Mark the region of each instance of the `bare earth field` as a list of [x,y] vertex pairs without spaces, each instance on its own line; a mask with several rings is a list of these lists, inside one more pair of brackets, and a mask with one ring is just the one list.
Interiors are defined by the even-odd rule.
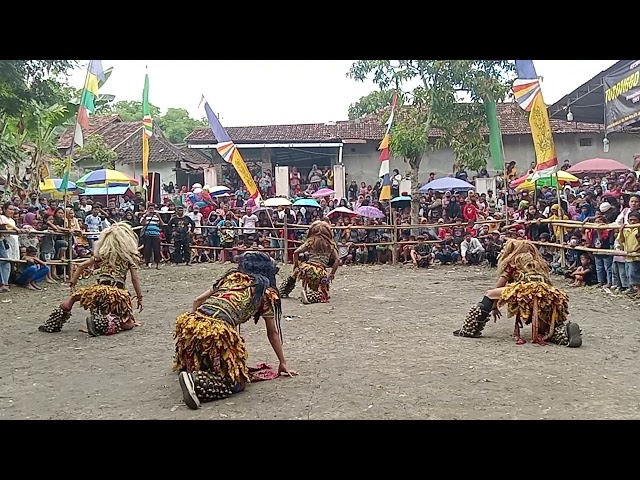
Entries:
[[[483,268],[447,267],[419,270],[398,266],[347,267],[340,269],[332,288],[332,303],[306,306],[296,299],[299,289],[283,301],[285,350],[289,366],[301,375],[252,384],[242,393],[192,412],[183,404],[176,374],[171,370],[173,347],[172,331],[176,316],[189,308],[193,299],[230,265],[171,266],[141,272],[146,309],[137,317],[143,326],[112,337],[91,338],[77,330],[84,326],[84,312],[79,306],[60,334],[38,333],[37,327],[69,292],[68,287],[54,285],[39,293],[16,288],[0,297],[0,419],[636,419],[640,417],[639,307],[626,298],[613,298],[595,289],[570,289],[571,319],[579,322],[585,333],[583,348],[571,349],[556,346],[516,345],[511,337],[513,322],[505,316],[497,323],[489,323],[481,340],[452,337],[468,310],[495,281],[495,272]],[[252,364],[262,361],[278,365],[261,323],[242,326]]]

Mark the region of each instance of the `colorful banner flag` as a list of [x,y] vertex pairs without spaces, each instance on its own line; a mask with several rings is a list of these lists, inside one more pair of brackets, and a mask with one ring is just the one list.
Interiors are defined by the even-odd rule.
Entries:
[[497,109],[496,102],[487,100],[489,101],[485,101],[485,107],[489,130],[489,145],[491,156],[495,170],[501,171],[505,169],[504,160],[504,156],[501,131],[497,114]]
[[149,146],[149,140],[153,135],[153,120],[150,113],[149,90],[149,79],[148,74],[145,74],[145,79],[143,93],[143,99],[142,103],[143,109],[143,124],[144,126],[142,134],[142,166],[143,184],[146,188],[148,186],[149,164],[149,157],[150,153]]
[[222,158],[228,163],[232,164],[247,189],[251,198],[259,205],[263,202],[259,190],[238,149],[232,140],[203,96],[201,101],[205,102],[204,106],[207,118],[213,133],[217,141],[216,149]]
[[532,60],[516,60],[516,67],[518,78],[513,84],[513,93],[519,106],[529,113],[529,119],[536,155],[536,166],[530,180],[534,182],[538,179],[552,176],[559,170],[559,166],[546,104],[544,102],[538,78]]
[[78,110],[78,114],[77,121],[81,127],[86,129],[89,128],[89,114],[95,114],[95,102],[98,94],[100,83],[106,81],[105,73],[103,69],[101,60],[91,60],[89,65],[84,87],[82,92],[80,104]]
[[382,177],[382,186],[379,199],[381,201],[387,201],[391,199],[391,185],[389,159],[390,159],[390,134],[394,119],[396,107],[397,107],[397,92],[395,92],[393,98],[391,112],[389,118],[386,123],[387,129],[378,149],[381,152],[379,158],[380,162],[379,177]]

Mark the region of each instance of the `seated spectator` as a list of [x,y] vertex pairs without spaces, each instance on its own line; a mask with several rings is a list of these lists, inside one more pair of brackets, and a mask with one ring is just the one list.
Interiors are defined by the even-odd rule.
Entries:
[[38,255],[38,249],[32,246],[27,247],[21,247],[20,251],[21,257],[26,263],[17,263],[15,269],[16,278],[15,283],[28,289],[33,290],[41,290],[38,284],[47,278],[50,271],[49,267],[37,257]]

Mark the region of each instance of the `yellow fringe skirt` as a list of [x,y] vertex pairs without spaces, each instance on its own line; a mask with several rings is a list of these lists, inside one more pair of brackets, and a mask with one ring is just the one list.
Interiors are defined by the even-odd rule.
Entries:
[[80,297],[80,305],[86,310],[91,312],[105,315],[110,314],[120,318],[124,323],[133,318],[133,308],[130,294],[127,290],[113,286],[98,284],[82,288],[77,292]]
[[174,360],[174,370],[191,372],[200,370],[217,372],[230,378],[235,383],[242,380],[250,382],[249,373],[247,366],[248,353],[242,338],[235,328],[222,320],[199,312],[195,313],[188,312],[181,315],[177,318],[174,337],[176,341],[176,346]]
[[326,267],[318,263],[310,262],[303,262],[294,270],[293,275],[302,282],[302,287],[310,291],[319,293],[321,302],[328,302],[329,298],[329,292],[330,278]]
[[533,308],[537,303],[538,318],[549,326],[549,332],[554,332],[555,326],[567,322],[569,310],[567,294],[559,289],[544,282],[531,281],[529,282],[516,282],[505,287],[498,302],[498,307],[507,304],[508,317],[518,317],[526,324],[530,324],[533,317]]

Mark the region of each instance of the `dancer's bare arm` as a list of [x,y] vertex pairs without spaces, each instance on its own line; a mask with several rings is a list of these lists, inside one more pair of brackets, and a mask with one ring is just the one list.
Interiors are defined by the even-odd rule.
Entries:
[[192,313],[196,313],[197,309],[214,293],[214,289],[210,288],[194,300],[192,309]]
[[298,374],[297,372],[288,369],[284,355],[282,344],[273,313],[270,310],[262,315],[265,321],[268,339],[279,361],[279,367],[278,372],[283,375],[293,376]]
[[96,264],[93,257],[78,265],[71,279],[70,284],[71,289],[74,290],[78,280],[86,268],[87,268]]
[[131,279],[137,298],[137,307],[140,312],[143,310],[143,295],[142,295],[140,282],[137,271],[137,267],[131,265],[130,269]]

